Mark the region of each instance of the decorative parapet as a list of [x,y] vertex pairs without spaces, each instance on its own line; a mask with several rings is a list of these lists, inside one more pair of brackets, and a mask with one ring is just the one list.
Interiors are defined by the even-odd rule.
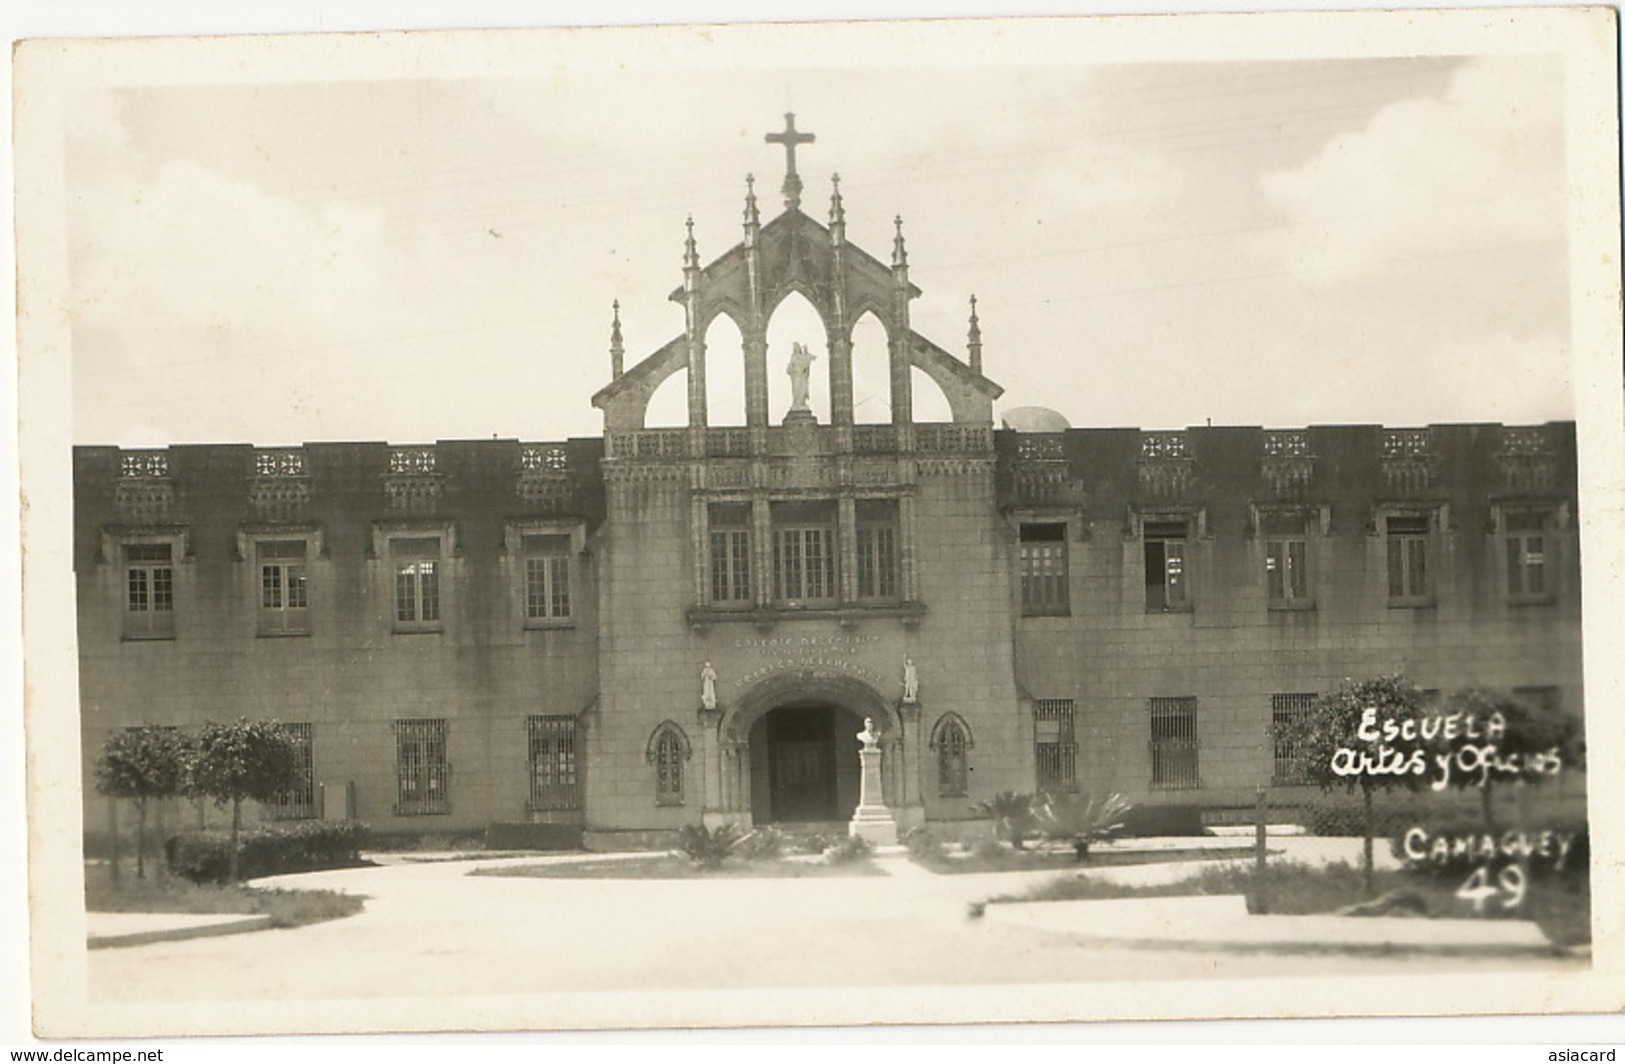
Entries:
[[118,480],[115,486],[115,505],[123,522],[134,524],[156,524],[168,519],[175,503],[175,488],[170,476],[169,455],[164,451],[133,451],[121,454]]
[[573,511],[577,500],[576,479],[571,469],[566,448],[560,444],[521,444],[516,491],[529,510],[549,514],[563,514]]
[[893,425],[855,425],[852,429],[853,452],[860,454],[882,454],[895,453],[898,449],[898,433]]
[[1142,432],[1138,470],[1140,494],[1143,498],[1160,501],[1171,502],[1184,500],[1194,484],[1194,460],[1189,456],[1187,434],[1181,431],[1171,432]]
[[1018,436],[1012,483],[1014,504],[1023,507],[1063,506],[1081,504],[1084,495],[1081,483],[1073,478],[1065,455],[1063,433],[1023,433]]
[[438,470],[436,453],[434,447],[396,447],[391,449],[389,457],[389,471],[384,480],[384,489],[387,505],[391,512],[417,514],[433,512],[438,505],[442,491],[442,480]]
[[986,452],[992,450],[992,428],[984,426],[951,424],[919,424],[914,427],[917,451],[943,453],[965,453]]
[[1502,488],[1507,492],[1521,494],[1543,494],[1555,491],[1558,481],[1557,454],[1548,431],[1542,427],[1502,428],[1500,448],[1496,456],[1501,475]]
[[304,452],[298,448],[258,449],[254,456],[254,476],[250,478],[248,489],[250,503],[260,520],[277,522],[301,520],[313,494]]
[[1302,498],[1308,493],[1313,482],[1315,467],[1315,456],[1310,452],[1307,432],[1303,430],[1282,430],[1264,432],[1261,477],[1275,498],[1284,500]]
[[606,457],[617,459],[683,459],[687,457],[688,429],[654,429],[626,432],[613,432],[606,435]]
[[751,434],[749,428],[734,428],[708,429],[706,435],[706,455],[711,457],[745,458],[751,455]]
[[1433,483],[1436,459],[1432,449],[1430,431],[1426,429],[1401,429],[1397,430],[1384,430],[1381,436],[1381,464],[1385,490],[1389,495],[1397,497],[1428,495]]

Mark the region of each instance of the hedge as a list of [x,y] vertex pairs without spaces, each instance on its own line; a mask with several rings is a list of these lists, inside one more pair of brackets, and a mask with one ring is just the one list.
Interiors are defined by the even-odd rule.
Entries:
[[[353,866],[360,863],[360,850],[368,843],[369,827],[359,821],[309,821],[295,825],[242,831],[238,851],[240,877],[245,879],[277,874]],[[185,832],[166,839],[165,854],[171,873],[197,883],[224,883],[228,877],[230,837],[227,832]]]

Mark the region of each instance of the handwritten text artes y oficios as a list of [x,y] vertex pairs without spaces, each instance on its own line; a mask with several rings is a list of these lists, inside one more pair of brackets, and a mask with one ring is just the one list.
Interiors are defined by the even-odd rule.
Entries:
[[1496,780],[1556,776],[1562,771],[1562,759],[1558,747],[1533,752],[1501,749],[1507,736],[1507,722],[1499,711],[1483,717],[1473,713],[1433,714],[1415,718],[1380,717],[1375,706],[1364,709],[1355,737],[1365,746],[1343,746],[1334,751],[1329,768],[1339,777],[1384,776],[1430,776],[1431,790],[1442,790],[1452,785],[1483,787]]

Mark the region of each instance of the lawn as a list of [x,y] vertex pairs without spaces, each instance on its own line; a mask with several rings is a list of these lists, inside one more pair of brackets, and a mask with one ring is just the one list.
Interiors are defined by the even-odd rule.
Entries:
[[1232,860],[1251,857],[1254,851],[1251,844],[1239,844],[1232,847],[1153,850],[1114,850],[1095,848],[1085,862],[1079,862],[1071,848],[1015,850],[1004,846],[985,844],[967,853],[956,854],[940,851],[918,851],[910,855],[914,861],[933,872],[941,874],[960,874],[1025,871],[1084,871],[1095,868],[1211,860]]
[[816,860],[768,859],[752,860],[729,858],[716,865],[703,865],[682,855],[669,854],[644,859],[624,859],[501,866],[473,870],[470,875],[478,875],[543,878],[630,879],[815,878],[876,876],[885,874],[867,860],[837,863]]
[[96,869],[86,876],[86,910],[92,912],[186,913],[237,913],[270,916],[274,927],[295,927],[353,915],[364,907],[364,897],[325,890],[278,890],[236,886],[197,885],[171,877],[162,880],[125,878],[117,884],[110,883],[104,869]]

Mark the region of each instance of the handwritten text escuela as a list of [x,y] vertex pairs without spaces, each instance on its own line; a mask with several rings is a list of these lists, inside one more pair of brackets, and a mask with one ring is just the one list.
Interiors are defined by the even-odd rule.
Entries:
[[1337,777],[1431,775],[1430,789],[1442,790],[1453,784],[1484,787],[1494,780],[1558,775],[1562,769],[1562,758],[1557,746],[1538,752],[1502,751],[1500,747],[1508,732],[1504,715],[1495,712],[1483,718],[1471,713],[1436,714],[1408,719],[1380,718],[1375,706],[1363,710],[1356,736],[1367,747],[1338,747],[1331,760],[1330,769]]

